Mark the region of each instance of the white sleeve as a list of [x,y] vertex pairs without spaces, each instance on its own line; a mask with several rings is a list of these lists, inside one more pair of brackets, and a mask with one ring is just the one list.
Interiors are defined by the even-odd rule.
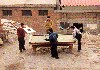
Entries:
[[74,38],[76,35],[76,30],[73,30],[73,34],[72,32]]
[[79,31],[81,30],[77,30],[78,35],[79,34],[83,34]]

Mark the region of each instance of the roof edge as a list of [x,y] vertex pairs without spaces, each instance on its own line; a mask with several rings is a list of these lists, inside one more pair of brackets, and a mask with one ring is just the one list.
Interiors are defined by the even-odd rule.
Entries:
[[13,5],[0,5],[0,7],[56,7],[56,4],[15,4]]

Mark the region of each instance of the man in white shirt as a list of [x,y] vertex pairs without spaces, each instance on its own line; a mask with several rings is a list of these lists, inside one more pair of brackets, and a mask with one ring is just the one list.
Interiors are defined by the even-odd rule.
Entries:
[[72,32],[74,39],[75,37],[78,41],[78,52],[80,52],[81,48],[81,44],[82,32],[81,34],[80,30],[79,30],[74,26],[69,27],[72,29],[73,29],[73,34]]

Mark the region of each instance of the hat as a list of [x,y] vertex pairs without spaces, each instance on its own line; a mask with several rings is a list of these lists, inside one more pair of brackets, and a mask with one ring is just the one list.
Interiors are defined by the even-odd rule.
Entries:
[[47,16],[47,18],[50,18],[50,16]]
[[76,27],[72,26],[70,28],[74,29]]
[[21,23],[21,26],[25,25],[23,24],[25,23]]

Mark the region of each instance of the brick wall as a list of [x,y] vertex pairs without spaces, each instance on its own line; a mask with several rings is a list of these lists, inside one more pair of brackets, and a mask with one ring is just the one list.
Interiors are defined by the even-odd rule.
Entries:
[[[46,33],[44,27],[45,22],[47,18],[47,16],[39,16],[38,11],[39,8],[35,9],[37,8],[8,8],[10,9],[6,8],[2,8],[1,10],[0,8],[0,19],[4,19],[5,18],[16,21],[21,23],[21,22],[26,24],[30,27],[31,27],[37,31],[37,32],[42,33]],[[53,22],[53,28],[56,32],[57,28],[57,21],[56,23],[57,19],[59,19],[59,14],[58,13],[54,13],[54,10],[52,9],[48,9],[48,15],[52,18],[50,18]],[[9,16],[3,16],[2,14],[2,10],[6,10],[9,9],[7,10],[11,9],[12,11],[12,16],[7,17]],[[22,14],[21,10],[25,10],[23,9],[27,10],[31,10],[32,12],[32,16],[27,16],[29,17],[25,16],[22,16]]]
[[[47,16],[39,16],[38,14],[38,10],[42,8],[19,8],[21,7],[17,8],[19,7],[15,8],[14,7],[12,8],[0,8],[0,19],[7,18],[13,20],[14,20],[21,23],[22,22],[26,24],[36,30],[37,32],[42,33],[46,33],[45,30],[44,26],[46,19]],[[82,23],[99,23],[100,21],[100,17],[98,12],[96,17],[96,13],[87,13],[89,14],[85,13],[80,13],[82,12],[78,13],[69,13],[65,12],[65,14],[60,12],[56,12],[52,9],[54,8],[45,8],[43,9],[48,9],[48,15],[51,16],[51,20],[53,21],[53,27],[54,31],[59,32],[63,32],[63,31],[59,29],[59,25],[60,21],[64,21],[69,23],[73,23],[77,22]],[[22,14],[21,10],[25,10],[23,9],[27,10],[31,10],[32,12],[32,16],[28,17],[22,16]],[[7,10],[11,9],[13,13],[12,12],[12,16],[6,17],[8,16],[3,16],[2,14],[2,10],[6,10],[9,9]]]

